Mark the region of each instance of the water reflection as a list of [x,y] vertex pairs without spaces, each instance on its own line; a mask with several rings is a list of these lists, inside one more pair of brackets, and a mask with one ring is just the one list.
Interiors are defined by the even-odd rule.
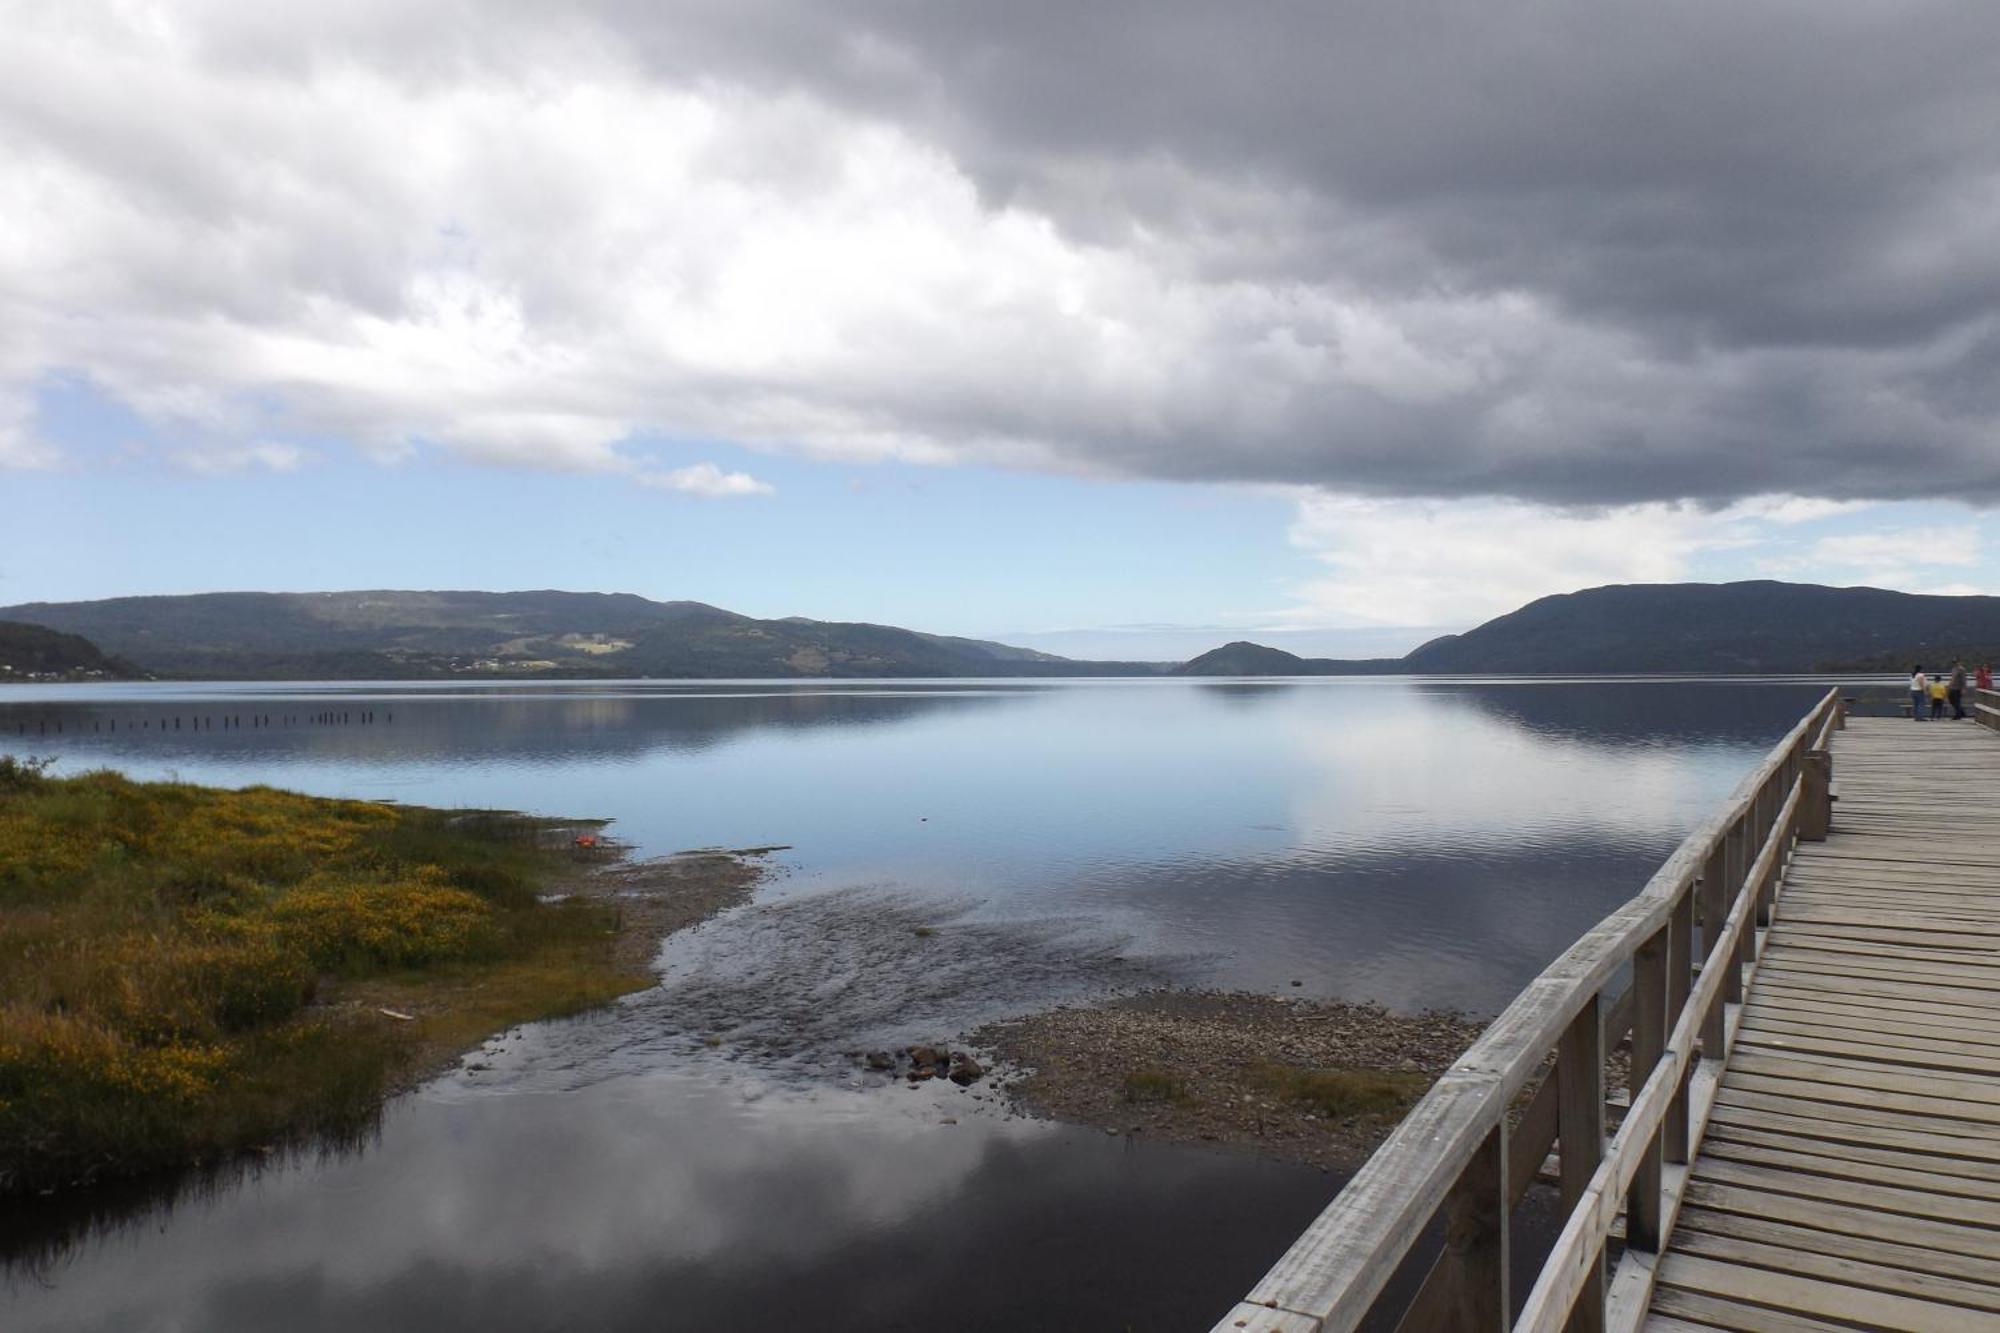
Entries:
[[[603,686],[565,688],[133,687],[46,692],[0,687],[0,750],[217,783],[269,782],[316,792],[608,817],[647,854],[702,845],[792,844],[755,901],[665,945],[663,985],[583,1021],[526,1029],[491,1058],[393,1107],[378,1143],[358,1158],[285,1164],[96,1240],[0,1302],[7,1328],[686,1328],[782,1321],[819,1327],[1190,1327],[1227,1305],[1326,1197],[1318,1173],[1025,1125],[955,1091],[870,1085],[846,1051],[951,1033],[990,1017],[1140,984],[1202,984],[1490,1011],[1649,875],[1673,844],[1807,708],[1820,687],[1805,683],[1328,681]],[[370,725],[129,729],[161,716],[307,715],[323,709],[380,716]],[[33,1243],[33,1207],[17,1208],[9,1235]]]
[[[756,903],[673,948],[682,975],[727,976],[737,995],[797,993],[816,969],[887,980],[849,986],[811,1011],[815,1031],[877,1032],[897,1012],[913,1025],[968,1021],[1140,978],[1262,988],[1301,980],[1303,993],[1490,1011],[1608,908],[1635,890],[1674,843],[1806,707],[1820,687],[1809,683],[1318,680],[893,685],[599,684],[529,688],[101,687],[60,696],[0,691],[0,748],[58,754],[66,768],[102,764],[225,784],[264,781],[327,793],[606,816],[645,852],[782,843],[794,848]],[[377,724],[130,732],[134,718],[190,715],[306,716],[327,708]],[[909,916],[948,926],[927,955],[912,955]],[[773,1049],[828,1044],[797,1030],[772,1036]],[[832,894],[809,910],[785,904]]]
[[91,1242],[39,1289],[15,1289],[9,1329],[312,1330],[847,1328],[1183,1328],[1218,1308],[1218,1294],[1247,1286],[1338,1184],[1314,1170],[1120,1141],[1041,1124],[970,1117],[945,1125],[952,1094],[926,1090],[754,1106],[690,1078],[654,1074],[554,1099],[430,1096],[401,1105],[375,1153],[319,1169],[270,1171],[224,1199],[186,1209],[160,1230],[136,1228]]

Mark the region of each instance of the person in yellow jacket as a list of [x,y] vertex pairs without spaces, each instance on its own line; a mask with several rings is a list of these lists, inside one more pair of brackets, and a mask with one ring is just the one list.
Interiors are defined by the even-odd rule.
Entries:
[[1943,720],[1948,694],[1947,681],[1941,676],[1932,676],[1928,682],[1930,702],[1930,710],[1929,715],[1932,720]]

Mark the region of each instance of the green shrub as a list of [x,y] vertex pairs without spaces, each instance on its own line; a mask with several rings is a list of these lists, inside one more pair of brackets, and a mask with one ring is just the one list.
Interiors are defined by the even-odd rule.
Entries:
[[618,918],[601,904],[539,902],[538,890],[564,859],[538,821],[312,798],[264,787],[225,791],[174,783],[137,783],[109,771],[56,779],[41,762],[0,758],[0,1195],[138,1172],[306,1134],[343,1136],[364,1130],[418,1026],[317,1017],[307,1009],[325,972],[359,985],[424,985],[423,969],[507,962],[508,985],[490,993],[487,973],[438,1008],[475,1038],[496,1024],[599,1004],[632,984],[603,947]]
[[425,867],[397,881],[334,884],[296,889],[276,901],[269,912],[283,939],[297,946],[319,966],[353,971],[384,967],[399,968],[493,956],[500,942],[491,906],[478,896],[447,884],[444,872]]

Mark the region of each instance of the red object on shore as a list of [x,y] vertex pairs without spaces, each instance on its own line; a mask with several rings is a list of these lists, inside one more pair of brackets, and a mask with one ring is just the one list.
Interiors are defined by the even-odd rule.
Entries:
[[579,848],[591,848],[597,845],[598,839],[593,835],[579,835],[574,840],[574,845]]

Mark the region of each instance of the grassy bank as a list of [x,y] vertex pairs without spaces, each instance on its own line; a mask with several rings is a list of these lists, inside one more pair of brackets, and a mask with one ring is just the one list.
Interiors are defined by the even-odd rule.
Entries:
[[542,890],[575,865],[565,841],[530,819],[313,798],[266,788],[227,791],[174,783],[137,783],[110,772],[59,779],[0,756],[0,1194],[40,1191],[182,1165],[311,1135],[350,1135],[368,1126],[386,1090],[419,1059],[517,1021],[574,1013],[646,982],[612,948],[619,921],[612,907],[587,899],[541,902]]

